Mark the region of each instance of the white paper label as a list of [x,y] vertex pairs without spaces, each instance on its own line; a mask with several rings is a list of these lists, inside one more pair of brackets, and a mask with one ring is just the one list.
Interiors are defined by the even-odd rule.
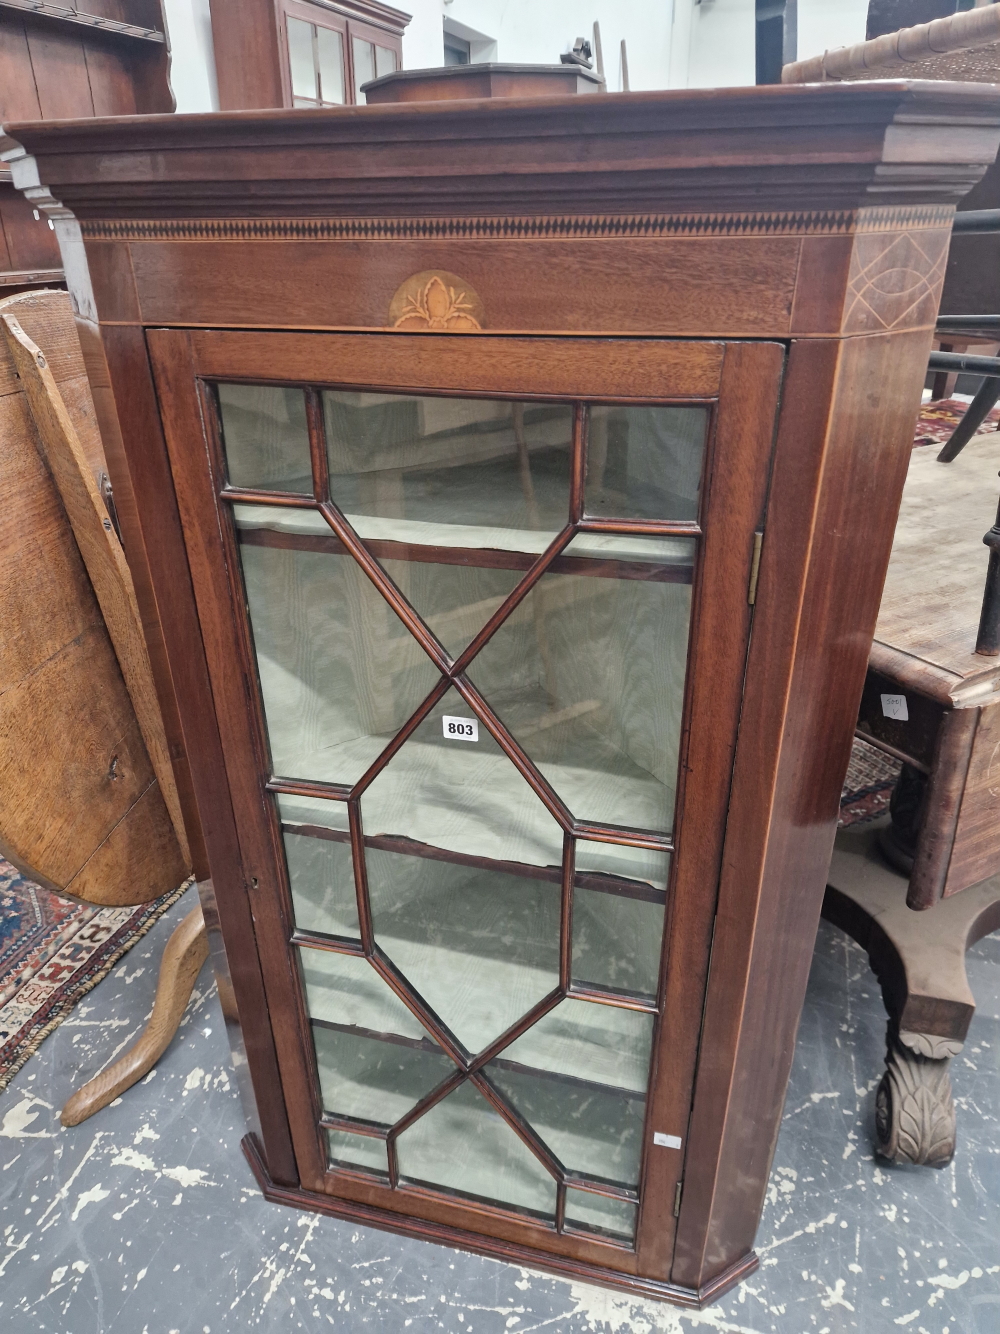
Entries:
[[680,1149],[682,1144],[682,1137],[655,1132],[653,1137],[654,1145],[674,1149]]
[[442,719],[443,729],[443,734],[446,739],[473,742],[478,742],[478,719],[458,717],[445,715]]
[[908,711],[905,695],[881,694],[881,700],[883,715],[887,718],[904,721],[908,721]]

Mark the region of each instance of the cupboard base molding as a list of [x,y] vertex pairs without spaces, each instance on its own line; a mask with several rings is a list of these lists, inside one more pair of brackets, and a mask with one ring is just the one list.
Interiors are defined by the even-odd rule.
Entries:
[[272,1202],[456,1248],[506,1262],[538,1268],[554,1274],[612,1288],[634,1295],[693,1309],[706,1308],[759,1268],[759,1256],[752,1250],[699,1289],[593,1266],[529,1247],[508,1243],[469,1231],[406,1216],[299,1187],[282,1186],[271,1179],[253,1134],[246,1134],[240,1145],[264,1198]]

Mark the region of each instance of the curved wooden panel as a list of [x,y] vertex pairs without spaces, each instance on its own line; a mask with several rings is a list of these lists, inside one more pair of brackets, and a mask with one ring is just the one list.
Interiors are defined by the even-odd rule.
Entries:
[[[0,639],[0,851],[39,882],[92,903],[121,905],[145,902],[175,887],[185,875],[185,868],[96,599],[54,484],[39,454],[33,422],[4,343],[0,348],[0,550],[0,615],[6,631]],[[49,340],[53,364],[70,371],[75,331],[68,299],[63,293],[47,293],[52,325],[58,325],[61,305],[65,335]]]

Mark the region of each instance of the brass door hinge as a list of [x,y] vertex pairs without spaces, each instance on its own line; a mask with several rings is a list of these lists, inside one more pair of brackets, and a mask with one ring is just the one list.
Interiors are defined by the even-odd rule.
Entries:
[[683,1181],[681,1180],[676,1183],[673,1213],[674,1218],[679,1218],[683,1186]]
[[759,529],[754,534],[754,540],[748,592],[748,602],[751,607],[755,604],[757,589],[763,535],[763,531]]

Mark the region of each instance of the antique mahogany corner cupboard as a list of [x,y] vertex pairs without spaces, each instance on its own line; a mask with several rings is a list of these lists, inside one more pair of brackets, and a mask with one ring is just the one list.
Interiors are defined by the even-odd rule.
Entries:
[[18,184],[56,220],[82,327],[100,329],[125,444],[115,446],[134,559],[148,559],[210,863],[201,888],[215,902],[248,1059],[249,1157],[268,1197],[683,1302],[706,1301],[755,1266],[752,1246],[777,1131],[846,766],[938,302],[954,204],[993,158],[1000,133],[1000,88],[900,82],[439,103],[9,127],[5,148]]

